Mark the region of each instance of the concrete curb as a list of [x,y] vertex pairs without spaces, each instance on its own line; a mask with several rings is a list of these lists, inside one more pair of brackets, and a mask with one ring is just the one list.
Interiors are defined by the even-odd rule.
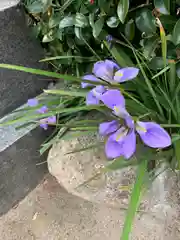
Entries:
[[12,7],[17,5],[20,1],[21,0],[1,0],[0,3],[0,11],[4,11],[4,10]]

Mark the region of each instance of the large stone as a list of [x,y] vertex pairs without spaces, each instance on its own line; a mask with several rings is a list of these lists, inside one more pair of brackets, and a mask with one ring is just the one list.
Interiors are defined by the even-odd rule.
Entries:
[[[92,149],[80,152],[67,154],[67,153],[79,148],[86,147],[90,144],[97,142],[97,136],[91,135],[93,136],[75,138],[68,141],[62,140],[54,145],[52,149],[50,150],[48,158],[48,167],[51,174],[56,177],[57,181],[69,192],[80,197],[93,202],[96,202],[117,208],[127,208],[130,196],[130,190],[134,182],[135,174],[135,168],[127,168],[98,175],[97,177],[93,178],[102,166],[106,166],[108,162],[105,157],[103,149]],[[179,219],[179,184],[177,175],[168,170],[156,178],[148,192],[145,195],[140,206],[140,211],[138,215],[144,225],[145,226],[152,230],[156,226],[157,222],[161,221],[162,234],[165,234],[165,229],[171,229],[180,228],[176,221]],[[163,235],[162,238],[158,236],[156,239],[166,239]],[[168,234],[169,239],[173,239]]]

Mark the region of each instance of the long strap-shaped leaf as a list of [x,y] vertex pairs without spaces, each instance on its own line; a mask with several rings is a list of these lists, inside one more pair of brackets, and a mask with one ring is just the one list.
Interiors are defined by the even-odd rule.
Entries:
[[122,234],[120,239],[123,240],[127,240],[131,239],[129,237],[132,227],[134,218],[139,205],[142,189],[144,181],[144,179],[147,167],[147,162],[145,159],[143,162],[142,160],[140,164],[138,167],[136,179],[133,190],[132,192],[130,201],[124,225]]

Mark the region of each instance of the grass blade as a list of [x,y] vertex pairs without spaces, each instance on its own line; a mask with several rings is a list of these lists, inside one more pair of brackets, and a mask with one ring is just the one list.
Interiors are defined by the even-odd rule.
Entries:
[[164,63],[164,67],[166,67],[167,63],[167,44],[166,35],[164,29],[160,20],[158,19],[160,18],[155,19],[157,20],[157,23],[160,29],[161,46],[162,50],[162,55]]
[[110,44],[108,42],[104,41],[104,43],[106,47],[112,55],[117,62],[121,67],[134,66],[134,65],[130,58],[124,51],[121,47],[117,46],[119,47],[114,46],[110,47]]
[[170,83],[169,81],[170,87],[171,95],[173,98],[174,94],[174,91],[176,87],[176,69],[175,62],[176,61],[172,60],[170,61],[169,62],[170,68],[169,75]]
[[131,197],[125,221],[122,234],[120,239],[123,240],[127,240],[131,239],[129,237],[132,227],[134,218],[139,205],[141,195],[144,182],[145,175],[147,167],[147,161],[143,160],[145,161],[141,161],[140,165],[138,167],[137,175],[133,190],[132,191]]
[[74,76],[67,75],[61,74],[54,72],[53,72],[42,70],[26,67],[16,65],[6,64],[0,64],[0,68],[4,68],[14,70],[21,71],[34,74],[50,77],[61,79],[73,81],[77,81],[79,82],[83,81],[81,79]]
[[39,62],[53,61],[54,60],[68,59],[72,58],[73,59],[78,59],[90,62],[94,62],[96,59],[93,57],[89,57],[75,56],[54,56],[56,57],[52,57],[41,59]]
[[[40,75],[52,78],[56,78],[61,81],[64,80],[75,82],[81,83],[82,81],[82,79],[74,76],[63,74],[42,70],[26,67],[16,65],[6,64],[0,64],[0,68],[10,69],[12,70],[21,71],[33,74]],[[96,85],[103,85],[107,86],[110,84],[105,82],[106,81],[97,82],[83,79],[83,82],[93,83],[91,84]],[[49,82],[49,79],[48,80]]]
[[180,170],[180,140],[178,140],[173,143],[174,144],[175,152],[177,163],[178,170]]
[[155,91],[154,91],[150,81],[147,76],[137,56],[135,51],[133,50],[134,55],[141,71],[146,83],[148,87],[148,89],[154,100],[154,101],[156,104],[158,108],[161,115],[163,116],[164,114],[161,106],[157,98]]
[[170,69],[170,66],[167,66],[164,68],[159,72],[152,77],[152,79],[154,79],[158,77]]
[[44,90],[45,93],[58,95],[77,97],[86,97],[87,93],[87,91],[82,91],[84,90],[79,91],[78,89],[78,91],[74,91],[70,90],[69,91],[57,89],[52,89],[54,90]]

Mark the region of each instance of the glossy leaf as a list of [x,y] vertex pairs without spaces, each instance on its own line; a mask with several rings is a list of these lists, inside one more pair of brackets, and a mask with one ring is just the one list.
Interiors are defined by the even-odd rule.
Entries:
[[60,22],[60,18],[61,18],[60,14],[55,14],[52,16],[51,17],[49,20],[49,26],[50,28],[54,28],[54,27],[58,26],[59,22]]
[[119,18],[122,23],[124,23],[128,12],[129,6],[129,0],[120,0],[117,8],[117,13]]
[[102,17],[96,21],[93,28],[93,35],[96,39],[98,37],[102,30],[104,25],[104,18]]
[[59,26],[60,29],[72,26],[75,24],[75,20],[74,16],[67,16],[65,17],[60,21]]
[[123,67],[130,66],[134,66],[134,65],[131,60],[130,58],[123,49],[123,48],[119,46],[115,46],[115,45],[111,47],[110,46],[107,42],[104,42],[106,47],[107,47],[110,52],[116,61],[119,65],[119,66]]
[[47,43],[45,42],[50,42],[54,40],[55,36],[53,32],[53,30],[49,30],[51,31],[45,35],[44,36],[42,40],[42,42]]
[[167,15],[171,14],[170,13],[170,0],[154,0],[154,4],[156,9],[161,13]]
[[150,69],[155,70],[156,71],[161,69],[164,68],[164,62],[162,57],[156,57],[152,59],[148,65]]
[[142,32],[146,33],[147,34],[151,34],[156,32],[156,29],[155,18],[152,14],[152,13],[149,9],[145,8],[137,12],[135,20],[137,28]]
[[175,16],[169,15],[163,15],[159,16],[159,18],[164,28],[170,32],[172,31],[176,23],[177,19]]
[[37,14],[38,13],[42,12],[43,10],[43,5],[41,1],[35,1],[29,4],[27,4],[28,11],[31,13]]
[[159,37],[155,36],[153,36],[153,37],[145,39],[142,39],[141,42],[143,54],[146,59],[152,59],[150,58],[155,57],[156,53],[155,55],[155,51],[158,46]]
[[180,19],[179,19],[176,24],[173,30],[173,35],[172,38],[173,36],[173,41],[175,45],[176,45],[180,44]]
[[135,27],[134,20],[132,19],[130,19],[125,26],[125,35],[127,38],[127,39],[131,41],[131,39],[132,41],[135,35]]
[[78,27],[83,28],[88,26],[88,22],[87,17],[80,13],[76,13],[75,22],[75,26]]
[[180,64],[179,62],[176,66],[176,70],[178,78],[180,78]]
[[109,27],[112,28],[116,28],[119,24],[120,21],[119,20],[116,16],[112,16],[106,20],[108,21],[106,22]]

